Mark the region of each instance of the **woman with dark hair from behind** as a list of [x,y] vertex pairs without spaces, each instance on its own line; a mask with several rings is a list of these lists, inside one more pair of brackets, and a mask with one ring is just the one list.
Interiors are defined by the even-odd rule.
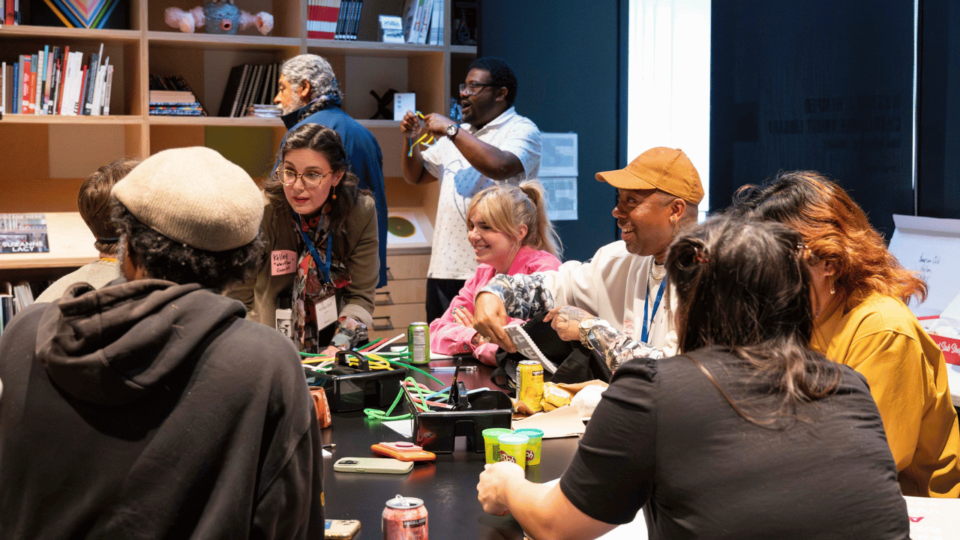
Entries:
[[663,360],[640,358],[623,363],[594,413],[574,458],[557,486],[528,483],[521,468],[509,462],[487,465],[478,485],[479,499],[488,513],[512,513],[529,535],[539,540],[597,538],[643,509],[650,538],[669,539],[689,538],[788,539],[845,538],[902,539],[910,537],[906,508],[896,481],[896,469],[884,436],[881,420],[864,378],[851,369],[831,362],[807,346],[813,330],[807,252],[798,233],[782,225],[717,217],[680,235],[671,247],[666,260],[667,275],[678,301],[677,325],[681,355]]
[[865,213],[838,184],[813,171],[782,172],[763,186],[741,188],[735,201],[734,213],[783,223],[800,233],[813,256],[813,303],[815,326],[811,346],[832,360],[853,367],[866,378],[884,422],[887,439],[896,462],[901,490],[905,495],[956,498],[960,493],[960,436],[957,413],[952,404],[944,356],[905,303],[914,298],[922,300],[926,296],[927,286],[915,273],[904,268],[887,249],[881,235],[871,227]]
[[280,151],[279,167],[263,185],[266,202],[262,227],[266,247],[264,264],[257,276],[228,293],[248,306],[248,318],[276,328],[278,308],[287,302],[292,309],[292,336],[302,352],[330,354],[365,343],[372,325],[374,294],[380,268],[377,217],[373,199],[368,191],[358,189],[356,176],[349,172],[349,164],[342,141],[336,131],[317,124],[305,124],[290,131]]

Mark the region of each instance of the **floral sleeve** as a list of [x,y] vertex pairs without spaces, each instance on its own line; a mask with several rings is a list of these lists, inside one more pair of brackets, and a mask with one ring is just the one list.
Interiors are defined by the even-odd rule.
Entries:
[[555,305],[553,296],[543,283],[543,276],[518,274],[511,276],[503,274],[498,274],[478,293],[489,292],[500,298],[503,303],[508,316],[515,318],[528,320],[538,315],[548,313]]
[[627,335],[618,331],[608,322],[599,318],[586,337],[587,341],[584,345],[599,352],[604,358],[611,370],[615,370],[627,361],[637,358],[663,359],[665,355],[662,351],[642,342],[633,339]]
[[339,326],[331,342],[332,345],[342,350],[352,349],[369,341],[369,334],[367,326],[361,322],[349,316],[344,316],[339,318]]

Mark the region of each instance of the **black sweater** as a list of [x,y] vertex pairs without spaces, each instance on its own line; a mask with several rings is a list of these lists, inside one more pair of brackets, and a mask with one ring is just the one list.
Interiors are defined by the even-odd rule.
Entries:
[[0,404],[0,538],[323,538],[322,471],[320,432],[297,354],[291,343],[274,330],[245,320],[244,305],[195,286],[156,280],[120,281],[98,291],[75,285],[58,303],[34,305],[14,319],[0,339],[0,378],[6,388]]

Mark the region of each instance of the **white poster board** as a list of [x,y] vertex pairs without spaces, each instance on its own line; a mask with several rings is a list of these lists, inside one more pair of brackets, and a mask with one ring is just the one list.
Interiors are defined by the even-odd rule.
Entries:
[[910,307],[917,316],[939,315],[960,292],[960,220],[898,215],[893,215],[896,227],[888,248],[905,268],[919,272],[928,285],[927,299],[921,304],[910,303]]
[[547,197],[547,204],[548,214],[551,221],[578,220],[577,191],[578,163],[578,135],[574,133],[541,133],[541,161],[538,179],[544,187]]

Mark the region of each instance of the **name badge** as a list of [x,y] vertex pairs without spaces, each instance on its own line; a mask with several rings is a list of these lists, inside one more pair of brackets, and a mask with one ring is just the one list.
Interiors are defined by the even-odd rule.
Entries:
[[338,320],[338,315],[335,295],[331,294],[330,296],[319,301],[315,305],[315,311],[318,331],[322,330]]
[[297,257],[295,252],[291,250],[276,250],[271,252],[270,258],[271,270],[271,275],[274,276],[286,275],[295,272],[296,268]]

